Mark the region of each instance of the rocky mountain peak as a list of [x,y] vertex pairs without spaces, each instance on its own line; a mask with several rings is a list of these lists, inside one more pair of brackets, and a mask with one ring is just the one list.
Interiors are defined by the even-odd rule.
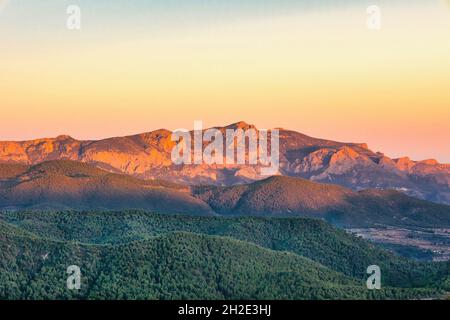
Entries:
[[[35,165],[45,161],[67,159],[92,164],[107,171],[125,173],[139,178],[150,179],[155,178],[191,184],[221,184],[226,185],[239,184],[264,178],[258,172],[258,166],[250,165],[241,165],[230,167],[213,165],[183,166],[174,165],[171,159],[171,152],[176,143],[171,140],[171,130],[160,129],[151,132],[130,136],[88,141],[78,141],[67,135],[61,135],[56,138],[14,142],[0,141],[0,163]],[[396,188],[416,197],[450,204],[450,165],[440,164],[433,159],[416,162],[407,157],[396,159],[391,159],[381,153],[375,153],[368,149],[366,144],[356,143],[347,143],[315,138],[293,131],[285,130],[280,133],[280,173],[286,176],[301,177],[317,181],[338,184],[357,190],[372,188]],[[218,129],[222,131],[229,129],[256,129],[254,125],[241,121]]]
[[59,135],[54,139],[57,141],[72,140],[76,140],[74,139],[69,135]]
[[427,160],[423,160],[418,163],[429,165],[437,165],[440,163],[437,160],[433,159],[425,159]]
[[229,125],[224,128],[229,129],[235,129],[233,130],[241,129],[243,130],[256,129],[255,125],[249,124],[243,121],[240,121]]

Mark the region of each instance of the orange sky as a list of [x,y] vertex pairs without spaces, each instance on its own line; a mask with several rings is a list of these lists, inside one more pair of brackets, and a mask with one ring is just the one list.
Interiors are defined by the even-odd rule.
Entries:
[[216,23],[161,26],[153,29],[124,24],[117,27],[86,22],[81,31],[76,32],[53,26],[29,25],[14,29],[7,15],[21,14],[12,1],[0,16],[0,105],[1,111],[0,140],[26,139],[63,134],[85,139],[132,134],[164,127],[169,129],[192,128],[194,120],[203,120],[206,125],[222,125],[241,120],[253,123],[263,128],[284,127],[314,136],[343,141],[367,142],[372,149],[382,151],[392,157],[408,155],[415,159],[435,158],[450,164],[450,15],[443,3],[431,1],[433,5],[421,3],[409,6],[382,6],[383,26],[381,31],[369,31],[365,26],[365,7],[361,6],[287,13],[262,17],[249,17]]

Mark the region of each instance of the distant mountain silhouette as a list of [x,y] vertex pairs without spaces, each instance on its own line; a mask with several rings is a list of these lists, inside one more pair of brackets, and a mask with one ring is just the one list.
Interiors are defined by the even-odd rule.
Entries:
[[[356,190],[371,188],[386,189],[396,189],[414,197],[432,201],[450,204],[450,164],[439,164],[436,160],[413,161],[408,158],[392,159],[381,153],[375,153],[362,143],[346,143],[314,138],[297,132],[280,129],[280,174],[285,176],[300,177],[315,181],[337,184]],[[171,160],[171,152],[175,144],[171,139],[171,131],[161,129],[152,132],[124,137],[118,137],[95,141],[80,141],[65,135],[56,138],[17,142],[0,142],[0,163],[7,163],[33,165],[50,160],[72,160],[88,163],[111,172],[124,173],[145,179],[160,179],[194,185],[199,184],[228,185],[247,183],[267,178],[260,175],[260,167],[248,165],[196,165],[174,166]],[[255,129],[255,127],[244,122],[239,122],[219,129]]]

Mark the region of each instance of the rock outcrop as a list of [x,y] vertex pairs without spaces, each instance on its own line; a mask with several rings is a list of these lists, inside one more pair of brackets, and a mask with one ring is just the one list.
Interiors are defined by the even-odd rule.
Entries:
[[[171,131],[161,129],[156,131],[125,137],[118,137],[95,141],[80,141],[66,135],[52,138],[18,142],[0,142],[0,163],[32,165],[51,160],[71,160],[92,164],[102,169],[117,173],[124,173],[145,179],[162,179],[191,184],[232,185],[268,178],[260,175],[261,165],[174,165],[171,159],[171,152],[176,143],[171,140]],[[372,188],[401,190],[412,196],[437,202],[450,203],[450,164],[439,164],[436,160],[414,161],[408,158],[392,159],[381,153],[371,151],[365,143],[346,143],[314,138],[297,132],[280,129],[280,175],[301,177],[317,181],[337,184],[357,190]],[[257,129],[253,126],[242,121],[225,127],[217,128],[223,132],[227,129]]]

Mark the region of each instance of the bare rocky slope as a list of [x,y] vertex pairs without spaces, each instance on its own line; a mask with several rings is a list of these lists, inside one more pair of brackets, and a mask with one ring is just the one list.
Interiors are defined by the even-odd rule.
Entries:
[[[56,138],[17,142],[0,142],[0,163],[11,164],[34,165],[49,160],[72,160],[92,164],[109,172],[124,173],[143,179],[160,179],[194,185],[198,184],[231,185],[250,182],[267,178],[260,175],[260,167],[248,165],[193,165],[175,166],[171,160],[171,152],[175,144],[171,139],[171,131],[162,129],[147,133],[124,137],[118,137],[95,141],[80,141],[67,136],[60,136]],[[450,164],[441,164],[434,160],[413,161],[408,158],[392,159],[383,154],[371,151],[364,143],[344,143],[310,137],[297,132],[280,129],[280,175],[305,178],[313,181],[337,184],[356,190],[372,188],[385,189],[396,189],[414,197],[432,201],[450,204]],[[224,130],[228,128],[244,130],[255,127],[244,122],[239,122],[219,129]]]

